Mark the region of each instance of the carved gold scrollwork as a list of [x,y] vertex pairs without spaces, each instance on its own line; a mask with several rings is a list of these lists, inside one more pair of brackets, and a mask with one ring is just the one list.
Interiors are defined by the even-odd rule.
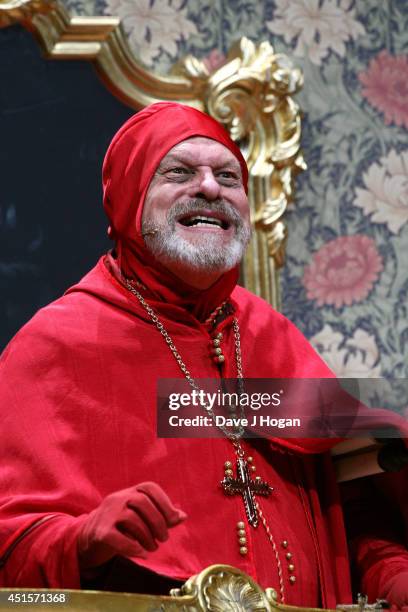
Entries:
[[276,270],[283,265],[285,244],[287,234],[283,216],[288,204],[293,200],[293,185],[295,175],[306,167],[300,149],[301,124],[299,107],[292,97],[303,85],[303,76],[299,69],[295,68],[286,56],[275,53],[268,41],[257,45],[243,37],[229,52],[226,64],[209,76],[203,65],[191,56],[185,59],[183,65],[176,66],[177,73],[206,83],[206,110],[228,129],[233,139],[239,143],[248,163],[250,174],[250,196],[252,215],[256,230],[250,251],[244,266],[244,279],[246,287],[278,306],[277,278]]
[[213,612],[223,612],[227,609],[233,612],[261,611],[266,612],[274,610],[276,603],[276,592],[272,589],[264,590],[246,575],[239,570],[230,566],[216,565],[207,568],[198,575],[191,578],[179,589],[175,589],[170,593],[175,597],[189,597],[193,605],[192,609]]
[[222,123],[240,146],[248,163],[250,174],[249,194],[252,218],[255,230],[242,270],[241,284],[279,308],[279,292],[278,269],[283,265],[287,232],[283,216],[288,205],[293,199],[293,184],[295,175],[306,167],[300,149],[300,110],[292,97],[303,84],[303,76],[285,55],[275,53],[268,41],[256,45],[244,37],[231,48],[225,64],[210,75],[203,62],[190,55],[177,64],[168,76],[157,75],[146,70],[133,55],[117,17],[71,17],[57,0],[0,0],[0,27],[18,23],[35,33],[47,57],[58,59],[83,59],[92,60],[105,83],[114,94],[131,107],[138,109],[158,100],[174,100],[206,111]]

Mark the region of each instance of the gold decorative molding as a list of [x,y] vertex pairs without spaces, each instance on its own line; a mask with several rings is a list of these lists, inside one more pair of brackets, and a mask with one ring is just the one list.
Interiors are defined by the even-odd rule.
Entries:
[[259,611],[268,612],[277,609],[277,592],[272,588],[264,590],[247,575],[232,566],[222,565],[213,565],[204,570],[199,574],[191,578],[179,589],[173,589],[170,594],[177,599],[181,597],[191,598],[189,604],[194,610],[201,611],[223,612],[227,609],[232,609],[236,612]]
[[[79,590],[33,589],[8,589],[0,588],[0,612],[8,612],[18,602],[12,602],[9,597],[18,594],[21,603],[24,599],[23,595],[34,597],[36,612],[47,612],[50,608],[59,607],[74,612],[143,612],[223,612],[227,610],[237,612],[380,612],[382,605],[378,600],[376,604],[368,605],[366,596],[360,596],[357,604],[339,605],[333,610],[294,606],[277,603],[276,592],[273,588],[263,589],[246,574],[231,566],[225,565],[212,565],[191,578],[179,589],[173,589],[169,596],[157,596],[125,593]],[[61,602],[61,596],[65,597],[65,604],[42,603],[42,598],[54,596]]]
[[173,589],[170,594],[175,598],[176,608],[163,606],[162,610],[182,610],[186,612],[224,612],[228,610],[235,612],[354,612],[379,612],[382,608],[382,603],[378,599],[376,603],[369,605],[367,596],[359,595],[357,604],[338,604],[335,610],[296,606],[278,603],[277,591],[273,588],[262,589],[255,581],[242,571],[232,566],[216,564],[208,567],[197,575],[192,577],[179,589]]
[[225,64],[210,74],[202,61],[190,55],[176,65],[168,76],[155,75],[142,66],[134,56],[127,41],[119,18],[102,16],[89,17],[71,16],[57,0],[0,0],[0,27],[19,24],[33,32],[40,44],[46,57],[56,59],[84,59],[92,61],[105,84],[122,102],[137,110],[158,100],[172,100],[193,106],[207,112],[223,124],[240,146],[248,163],[250,174],[249,194],[255,231],[242,268],[242,282],[251,291],[261,296],[278,308],[280,304],[278,270],[283,265],[287,233],[284,216],[288,204],[293,200],[294,176],[306,167],[300,149],[300,134],[301,130],[300,109],[292,97],[303,85],[303,76],[285,55],[275,53],[268,41],[256,45],[244,37],[231,48]]
[[70,16],[63,5],[56,0],[20,0],[8,1],[0,0],[0,28],[19,23],[35,35],[46,58],[66,60],[88,60],[93,61],[98,72],[109,89],[126,104],[137,110],[160,100],[172,100],[202,108],[201,98],[202,92],[197,91],[197,84],[184,78],[159,76],[146,70],[134,57],[122,28],[118,17],[102,16],[83,17],[79,16]]
[[[319,609],[280,605],[276,601],[276,592],[272,589],[264,590],[247,575],[233,567],[225,565],[214,565],[207,568],[197,575],[191,578],[179,589],[172,590],[170,596],[159,596],[91,591],[27,589],[27,593],[38,594],[46,593],[65,594],[67,606],[71,612],[132,612],[136,611],[141,612],[224,612],[229,609],[238,612],[318,612]],[[10,610],[10,604],[7,600],[7,596],[14,593],[13,589],[0,589],[0,612]],[[44,612],[49,609],[50,603],[43,605],[36,603],[35,607],[38,612]],[[24,593],[20,588],[17,593]]]

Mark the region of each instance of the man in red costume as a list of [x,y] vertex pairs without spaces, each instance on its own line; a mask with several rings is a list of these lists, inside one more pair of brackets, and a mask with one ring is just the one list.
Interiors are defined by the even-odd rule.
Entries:
[[[187,578],[214,563],[230,564],[244,570],[263,586],[274,586],[281,602],[309,606],[335,607],[338,602],[351,602],[348,555],[339,496],[328,451],[334,440],[246,439],[234,444],[228,437],[204,439],[156,438],[156,387],[158,378],[237,378],[309,378],[333,376],[299,331],[265,302],[236,285],[239,265],[250,235],[246,164],[239,150],[219,124],[197,110],[171,103],[158,103],[139,112],[119,130],[108,149],[103,168],[104,204],[116,250],[100,259],[95,268],[61,298],[38,312],[6,348],[1,361],[0,403],[3,408],[0,474],[0,585],[5,586],[78,588],[82,586],[151,592]],[[273,488],[273,494],[259,502],[257,527],[250,524],[240,495],[226,496],[219,482],[230,473],[238,457]],[[376,558],[376,581],[370,597],[390,594],[396,574],[408,566],[408,554],[401,544],[392,547],[393,572],[386,571],[384,555]]]

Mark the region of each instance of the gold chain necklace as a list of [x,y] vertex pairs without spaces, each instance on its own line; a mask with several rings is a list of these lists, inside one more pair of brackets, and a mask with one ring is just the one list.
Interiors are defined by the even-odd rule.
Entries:
[[[190,372],[181,357],[172,339],[157,315],[151,307],[145,300],[139,291],[126,279],[126,287],[132,294],[136,296],[143,307],[149,315],[152,321],[161,334],[172,353],[186,379],[192,388],[200,393],[200,388],[192,377]],[[237,378],[240,385],[242,385],[243,376],[239,324],[235,317],[233,323],[233,327],[235,342],[235,354],[237,370]],[[232,441],[236,441],[243,436],[244,430],[241,425],[238,432],[232,432],[220,424],[219,428],[223,431],[224,435]],[[214,419],[215,416],[209,404],[201,404],[208,414]]]
[[[226,495],[242,494],[248,522],[254,527],[258,527],[258,517],[260,518],[268,539],[273,549],[277,564],[280,589],[281,603],[285,603],[285,594],[282,567],[277,547],[271,531],[258,502],[255,498],[254,494],[269,496],[273,489],[258,476],[255,480],[251,480],[248,462],[245,456],[245,451],[239,442],[244,432],[242,425],[235,433],[222,426],[218,426],[232,443],[237,457],[237,478],[232,478],[231,470],[227,468],[225,478],[220,482]],[[138,290],[131,284],[129,280],[125,279],[126,287],[138,300],[147,313],[167,344],[186,379],[192,388],[198,392],[201,390],[183,361],[170,335],[154,310],[146,301]],[[233,328],[235,344],[235,354],[238,384],[242,385],[243,375],[239,324],[235,316],[233,322]],[[202,404],[202,406],[211,417],[215,416],[209,404]]]

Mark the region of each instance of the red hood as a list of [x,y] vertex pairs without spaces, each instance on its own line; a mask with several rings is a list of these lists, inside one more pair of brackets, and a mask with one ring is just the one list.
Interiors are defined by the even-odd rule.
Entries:
[[176,144],[194,136],[201,136],[215,140],[229,149],[241,164],[244,187],[247,191],[248,172],[246,164],[238,146],[233,142],[224,128],[209,116],[191,107],[169,102],[162,102],[152,105],[137,113],[123,125],[113,138],[106,154],[103,166],[104,207],[110,223],[110,235],[115,239],[119,265],[125,276],[136,278],[147,287],[155,299],[182,306],[203,321],[219,304],[228,298],[238,279],[238,268],[225,273],[212,287],[204,291],[193,288],[172,274],[155,260],[146,248],[141,230],[143,207],[147,190],[154,173],[161,160]]

